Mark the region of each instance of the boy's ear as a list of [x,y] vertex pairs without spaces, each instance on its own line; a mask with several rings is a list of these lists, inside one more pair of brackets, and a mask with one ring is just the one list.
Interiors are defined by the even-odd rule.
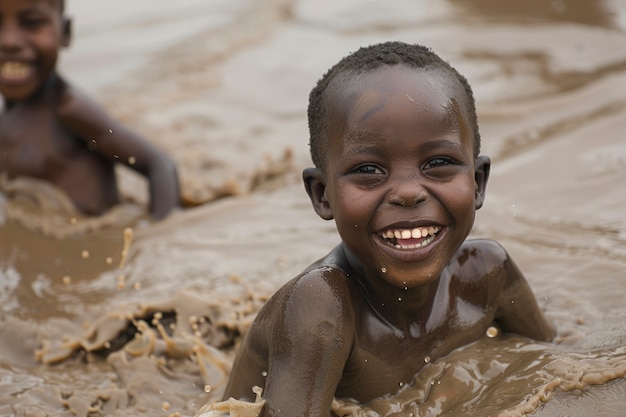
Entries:
[[477,210],[481,208],[484,202],[485,198],[486,188],[489,177],[490,172],[491,162],[489,156],[481,155],[476,158],[475,165],[475,182],[476,186],[475,195],[475,209]]
[[308,168],[303,170],[303,179],[305,187],[316,213],[324,220],[330,220],[334,217],[329,203],[325,195],[326,187],[326,182],[322,173],[318,168]]
[[62,21],[62,39],[61,44],[64,48],[69,46],[71,42],[72,32],[72,21],[70,18],[63,16]]

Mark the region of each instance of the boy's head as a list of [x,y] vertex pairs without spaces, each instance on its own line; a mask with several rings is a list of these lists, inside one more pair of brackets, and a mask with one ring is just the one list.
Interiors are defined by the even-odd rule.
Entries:
[[475,103],[471,87],[465,78],[429,48],[416,44],[409,44],[401,42],[386,42],[362,48],[342,59],[325,73],[311,92],[309,96],[308,116],[310,136],[310,150],[312,159],[316,167],[322,168],[325,162],[324,151],[327,147],[328,129],[333,90],[342,83],[336,81],[348,77],[373,71],[384,66],[393,66],[402,65],[410,68],[438,70],[456,79],[465,91],[464,107],[467,114],[474,141],[474,152],[477,157],[480,151],[480,135],[477,120]]
[[409,288],[424,285],[438,277],[471,231],[476,210],[482,206],[490,165],[489,157],[479,154],[478,131],[472,93],[466,80],[427,48],[394,42],[364,48],[344,59],[327,73],[312,92],[309,110],[312,155],[317,168],[307,168],[303,174],[306,189],[319,216],[327,220],[334,219],[343,244],[360,262],[369,277],[377,276],[394,287]]
[[69,45],[71,34],[71,21],[64,16],[64,0],[0,0],[0,92],[7,101],[17,101],[27,99],[37,92],[46,82],[55,70],[59,49]]

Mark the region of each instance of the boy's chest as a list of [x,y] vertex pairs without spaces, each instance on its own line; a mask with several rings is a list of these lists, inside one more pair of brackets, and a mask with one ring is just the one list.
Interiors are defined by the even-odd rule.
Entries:
[[445,321],[427,331],[427,325],[401,331],[392,328],[386,323],[372,319],[358,336],[337,391],[337,397],[355,398],[367,401],[388,394],[393,394],[412,382],[415,376],[427,365],[449,354],[455,349],[475,341],[484,336],[487,329],[492,323],[494,316],[487,311],[482,314],[476,314],[472,320],[461,320],[452,314]]
[[47,171],[64,164],[77,151],[77,142],[62,130],[52,112],[39,109],[32,109],[28,111],[24,109],[5,112],[0,115],[0,171],[5,172],[12,176],[19,176],[23,175],[36,177],[45,176]]

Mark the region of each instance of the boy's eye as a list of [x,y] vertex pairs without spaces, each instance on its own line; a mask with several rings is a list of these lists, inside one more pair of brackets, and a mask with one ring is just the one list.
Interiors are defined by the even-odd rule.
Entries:
[[450,165],[456,163],[454,161],[448,158],[442,157],[438,157],[428,160],[424,166],[425,169],[440,167]]
[[352,172],[356,173],[361,174],[384,174],[384,171],[380,168],[374,165],[363,165],[358,167]]
[[20,19],[20,23],[22,27],[29,29],[33,29],[38,28],[46,24],[49,20],[45,17],[36,15],[28,15],[30,16],[25,16]]

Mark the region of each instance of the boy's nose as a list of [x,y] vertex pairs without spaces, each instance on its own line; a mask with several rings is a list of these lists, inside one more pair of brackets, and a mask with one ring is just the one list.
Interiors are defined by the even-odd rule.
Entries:
[[0,47],[4,50],[15,50],[20,48],[22,40],[21,32],[15,24],[3,22],[0,27]]
[[410,177],[397,179],[394,183],[393,187],[387,195],[387,200],[389,204],[405,207],[411,207],[419,204],[426,200],[428,193],[421,183],[419,178],[415,175]]

